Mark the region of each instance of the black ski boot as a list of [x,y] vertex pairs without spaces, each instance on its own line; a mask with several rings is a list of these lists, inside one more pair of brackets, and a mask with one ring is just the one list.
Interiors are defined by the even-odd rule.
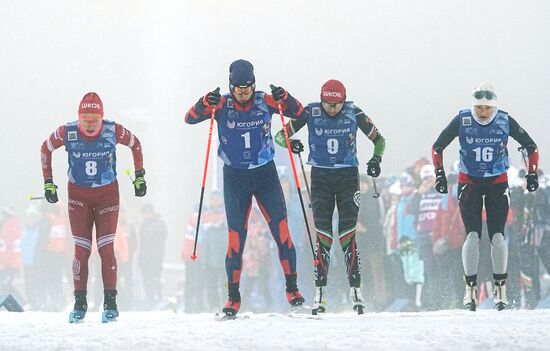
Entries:
[[103,306],[104,310],[102,314],[102,323],[106,323],[110,322],[115,321],[119,314],[116,302],[117,289],[104,289],[104,302]]
[[75,302],[74,307],[72,312],[70,312],[69,319],[69,323],[77,323],[81,322],[84,318],[86,314],[87,308],[87,290],[81,291],[74,291],[75,298]]
[[240,308],[241,302],[241,298],[239,288],[239,283],[228,283],[228,299],[222,310],[225,315],[220,318],[225,319],[235,319],[238,312]]

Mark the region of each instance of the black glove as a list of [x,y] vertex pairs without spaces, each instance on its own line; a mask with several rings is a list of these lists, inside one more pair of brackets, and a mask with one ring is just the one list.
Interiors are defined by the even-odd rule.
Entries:
[[528,173],[526,176],[527,185],[527,189],[529,192],[533,192],[538,189],[539,185],[538,179],[538,175],[535,173]]
[[382,159],[378,156],[374,156],[368,161],[367,166],[367,174],[372,177],[375,178],[379,176],[381,172],[380,164],[381,160]]
[[146,195],[147,187],[146,182],[144,178],[145,171],[143,170],[136,170],[135,173],[135,179],[133,182],[135,192],[135,196],[140,197],[142,197]]
[[211,106],[216,106],[220,103],[221,99],[221,94],[219,93],[220,89],[219,87],[213,91],[209,92],[205,97],[206,102]]
[[285,99],[287,94],[287,93],[284,88],[275,86],[274,85],[270,85],[272,95],[274,100],[277,101],[281,101]]
[[435,183],[435,189],[438,193],[444,194],[448,193],[448,184],[446,176],[444,171],[443,168],[437,168],[435,171],[436,178]]
[[58,201],[57,189],[58,187],[54,184],[52,179],[46,179],[44,183],[44,188],[45,192],[44,196],[49,203],[57,203]]
[[299,154],[304,151],[304,147],[300,140],[296,139],[290,139],[290,146],[292,153],[297,154]]

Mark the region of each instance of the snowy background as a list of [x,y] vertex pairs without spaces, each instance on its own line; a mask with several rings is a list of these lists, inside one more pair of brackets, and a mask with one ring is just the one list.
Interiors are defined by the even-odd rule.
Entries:
[[[20,212],[28,205],[27,195],[43,193],[39,151],[42,141],[60,125],[76,119],[77,105],[86,91],[97,91],[103,99],[106,115],[132,130],[142,140],[149,191],[146,199],[133,198],[131,185],[122,172],[132,166],[130,151],[119,147],[118,159],[123,207],[131,213],[151,201],[169,224],[166,266],[181,267],[179,254],[186,221],[198,200],[208,125],[187,126],[183,120],[186,111],[202,95],[219,86],[227,92],[228,65],[237,58],[246,58],[254,64],[258,90],[267,90],[270,83],[281,85],[305,104],[318,99],[320,87],[327,79],[340,79],[347,87],[348,97],[371,116],[388,143],[382,167],[385,174],[399,173],[417,157],[429,156],[433,140],[459,109],[470,107],[470,93],[481,80],[494,83],[501,108],[509,112],[529,132],[541,150],[541,169],[550,169],[547,102],[550,98],[548,59],[550,55],[550,2],[546,1],[359,0],[347,1],[307,0],[164,1],[142,0],[26,0],[0,0],[0,115],[2,120],[0,206],[12,205]],[[362,317],[332,315],[321,321],[259,315],[234,323],[216,324],[210,315],[187,315],[124,313],[117,324],[101,326],[97,312],[83,326],[66,325],[66,314],[27,312],[20,314],[0,312],[0,349],[95,349],[101,345],[115,349],[260,349],[315,349],[320,341],[328,349],[350,349],[363,345],[371,349],[544,349],[548,336],[548,312],[536,311],[485,312],[473,314],[460,311],[430,313],[402,314],[372,314]],[[53,154],[54,178],[60,189],[60,198],[66,201],[66,154],[61,149]],[[360,161],[365,164],[373,149],[364,137],[359,142]],[[456,142],[446,152],[447,166],[456,155]],[[511,143],[512,164],[520,165],[515,143]],[[167,281],[167,288],[175,290],[175,283]],[[280,128],[276,118],[273,129]]]

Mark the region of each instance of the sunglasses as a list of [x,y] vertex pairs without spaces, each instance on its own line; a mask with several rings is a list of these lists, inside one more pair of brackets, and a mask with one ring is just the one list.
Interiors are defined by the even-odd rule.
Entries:
[[491,100],[496,99],[496,94],[490,91],[477,91],[473,93],[473,97],[478,100],[481,99],[486,98],[484,99]]

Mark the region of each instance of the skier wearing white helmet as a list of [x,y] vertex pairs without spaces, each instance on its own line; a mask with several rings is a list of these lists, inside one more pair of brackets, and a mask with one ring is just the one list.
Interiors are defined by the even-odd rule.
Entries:
[[463,307],[475,311],[477,303],[477,277],[479,254],[479,244],[482,226],[482,212],[484,205],[487,215],[488,234],[491,242],[491,256],[493,268],[495,307],[499,310],[506,308],[508,301],[506,295],[508,248],[505,240],[504,229],[509,207],[509,195],[507,171],[509,165],[507,145],[509,137],[515,138],[527,152],[528,156],[527,190],[531,192],[538,188],[537,170],[538,166],[538,150],[536,144],[523,128],[506,112],[497,108],[497,96],[492,84],[482,83],[472,93],[472,108],[462,110],[441,133],[433,145],[432,156],[436,176],[435,187],[438,192],[447,194],[447,183],[443,163],[443,150],[458,136],[460,143],[460,160],[458,182],[458,194],[461,216],[465,226],[466,236],[462,251],[462,257],[466,287]]

